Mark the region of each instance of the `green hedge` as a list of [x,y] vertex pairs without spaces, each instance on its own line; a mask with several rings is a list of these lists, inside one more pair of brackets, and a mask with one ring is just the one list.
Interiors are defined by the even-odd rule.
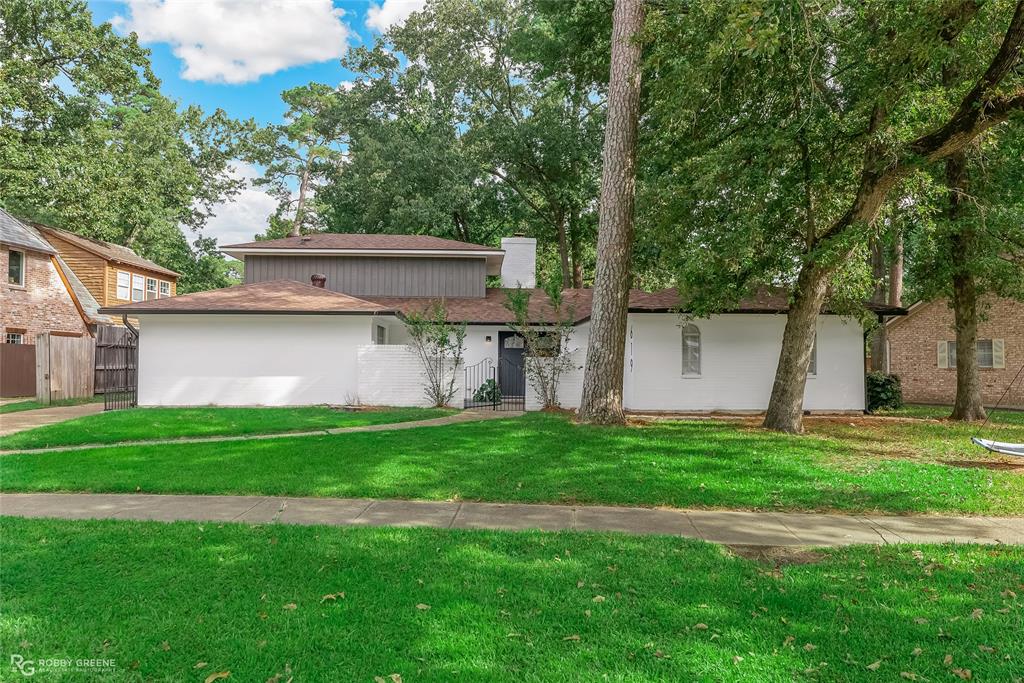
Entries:
[[898,376],[879,372],[870,372],[867,376],[866,386],[867,404],[867,412],[876,412],[880,410],[894,410],[903,407],[903,402],[901,384]]

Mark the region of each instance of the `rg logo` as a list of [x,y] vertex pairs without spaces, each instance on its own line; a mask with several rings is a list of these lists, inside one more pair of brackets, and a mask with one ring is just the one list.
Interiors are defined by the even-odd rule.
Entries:
[[10,658],[11,671],[16,670],[26,677],[31,677],[35,674],[34,660],[26,660],[21,654],[12,654]]

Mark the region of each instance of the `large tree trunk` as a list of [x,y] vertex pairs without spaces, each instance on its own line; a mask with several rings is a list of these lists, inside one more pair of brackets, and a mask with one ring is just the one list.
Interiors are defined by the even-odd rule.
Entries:
[[981,381],[977,361],[978,307],[978,292],[974,274],[963,264],[974,248],[974,229],[961,221],[968,179],[966,154],[961,152],[950,157],[946,163],[946,177],[949,195],[948,219],[952,224],[954,232],[950,242],[951,251],[950,260],[955,264],[952,285],[952,302],[956,340],[956,364],[957,382],[956,395],[951,419],[965,421],[984,420],[986,416],[983,401]]
[[580,415],[581,421],[605,424],[623,423],[623,371],[630,277],[630,265],[634,225],[635,177],[637,134],[640,103],[641,63],[642,51],[638,36],[644,22],[644,0],[615,0],[613,15],[607,120],[603,148],[597,255],[590,333],[585,369]]
[[[872,298],[873,303],[885,304],[887,297],[885,279],[887,272],[884,246],[881,239],[876,238],[872,244],[871,257],[872,274],[876,283]],[[885,325],[881,324],[874,331],[871,337],[870,353],[871,357],[871,370],[877,372],[887,372],[887,337]]]
[[302,224],[304,217],[306,197],[308,191],[309,173],[308,165],[303,171],[300,179],[299,194],[296,209],[296,214],[288,237],[295,237],[300,236]]
[[764,428],[793,433],[802,433],[803,400],[807,374],[814,345],[817,318],[825,299],[830,274],[812,265],[802,267],[797,283],[792,304],[788,313],[777,370],[770,401],[763,424]]
[[562,289],[568,289],[571,285],[571,277],[570,260],[565,209],[558,209],[556,221],[557,225],[558,250],[560,262]]
[[895,230],[893,237],[893,248],[891,258],[889,265],[888,292],[888,305],[895,307],[901,307],[903,296],[904,262],[904,253],[903,236],[901,231]]
[[573,208],[570,215],[569,229],[570,251],[572,266],[572,287],[578,289],[583,288],[583,272],[581,258],[581,250],[579,228],[578,210]]

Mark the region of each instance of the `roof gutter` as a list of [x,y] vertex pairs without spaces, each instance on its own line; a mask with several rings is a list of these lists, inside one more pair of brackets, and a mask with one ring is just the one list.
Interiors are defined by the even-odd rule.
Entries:
[[504,257],[504,250],[459,250],[437,249],[367,249],[347,248],[343,249],[335,248],[241,248],[223,247],[220,251],[233,257],[237,258],[250,255],[283,255],[294,256],[298,255],[371,256],[430,257],[471,258]]
[[166,315],[261,315],[341,315],[364,316],[378,316],[391,315],[404,318],[402,312],[389,310],[377,311],[329,311],[301,310],[274,310],[238,309],[222,310],[200,309],[163,309],[141,308],[127,308],[115,307],[113,308],[100,308],[98,312],[110,315],[151,315],[155,314]]

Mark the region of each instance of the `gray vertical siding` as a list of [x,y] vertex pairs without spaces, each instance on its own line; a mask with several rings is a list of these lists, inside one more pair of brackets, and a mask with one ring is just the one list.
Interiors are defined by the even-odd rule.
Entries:
[[245,280],[246,284],[278,279],[286,279],[309,283],[312,274],[321,273],[327,276],[326,288],[356,296],[485,297],[486,275],[486,263],[484,258],[334,256],[247,255],[245,261]]

